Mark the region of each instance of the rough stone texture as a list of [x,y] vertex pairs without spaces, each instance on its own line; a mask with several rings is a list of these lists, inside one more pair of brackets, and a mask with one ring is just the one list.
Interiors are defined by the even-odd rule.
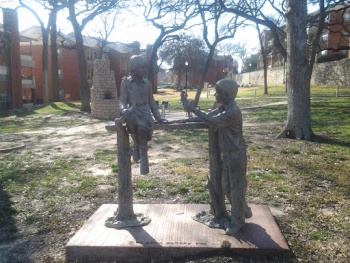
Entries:
[[340,87],[350,87],[350,59],[342,59],[342,60],[330,62],[316,64],[313,73],[313,83],[320,85],[324,85]]
[[112,229],[104,226],[105,220],[112,215],[119,205],[113,204],[103,204],[66,245],[66,258],[68,262],[79,260],[83,262],[99,262],[104,261],[111,262],[121,260],[134,261],[140,261],[153,259],[158,260],[167,260],[178,257],[198,255],[202,253],[215,252],[219,253],[224,249],[230,252],[251,256],[268,255],[289,252],[288,246],[270,211],[269,207],[265,205],[251,205],[253,216],[246,220],[245,226],[237,233],[232,236],[226,235],[224,229],[210,228],[192,219],[195,214],[203,210],[208,210],[210,205],[196,204],[135,204],[135,211],[148,214],[152,220],[149,225],[142,227],[131,227],[124,229]]
[[107,59],[99,59],[94,61],[94,68],[93,85],[91,89],[91,110],[92,116],[99,119],[103,119],[112,120],[119,116],[120,110],[119,101],[117,93],[117,89],[113,71],[110,70],[110,61]]
[[[348,58],[337,61],[321,63],[315,63],[313,72],[311,80],[311,84],[322,85],[326,85],[344,87],[350,87],[350,59]],[[258,85],[263,85],[263,70],[259,70],[248,73],[245,73],[237,75],[236,79],[239,84],[243,84],[244,86],[248,86],[249,82],[253,85],[260,84]],[[268,84],[282,84],[285,76],[284,70],[283,66],[268,69],[267,74]]]

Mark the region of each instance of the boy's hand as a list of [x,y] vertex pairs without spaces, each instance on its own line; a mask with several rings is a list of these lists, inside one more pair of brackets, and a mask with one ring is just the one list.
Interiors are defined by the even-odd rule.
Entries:
[[192,100],[191,102],[186,99],[183,103],[184,107],[187,112],[193,112],[195,108],[196,107],[192,104]]
[[183,104],[184,108],[187,112],[193,111],[195,108],[195,107],[192,102],[193,101],[189,102],[187,98],[187,93],[183,91],[181,93],[181,100]]
[[125,109],[125,108],[121,110],[121,116],[126,116],[128,113],[128,109]]

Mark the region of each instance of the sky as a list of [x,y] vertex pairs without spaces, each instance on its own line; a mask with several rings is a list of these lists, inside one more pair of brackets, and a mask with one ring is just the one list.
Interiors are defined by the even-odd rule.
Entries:
[[[112,35],[109,40],[113,41],[117,41],[126,43],[131,42],[138,40],[144,48],[148,44],[152,44],[157,36],[157,31],[153,26],[149,26],[145,25],[142,21],[142,17],[136,18],[134,16],[132,20],[125,19],[117,23],[115,32]],[[39,25],[38,21],[33,14],[29,11],[23,8],[18,8],[19,26],[20,31],[27,29],[33,25]],[[63,33],[69,33],[73,31],[70,22],[65,18],[68,17],[68,12],[66,11],[64,12],[60,12],[58,18],[58,24]],[[96,18],[96,21],[91,22],[88,24],[84,33],[90,35],[96,35],[93,31],[99,21]],[[38,12],[39,9],[36,9],[42,20],[42,21],[46,23],[47,19],[45,12]],[[2,22],[2,12],[0,12],[0,22]],[[16,5],[9,7],[14,8]]]
[[[116,23],[114,32],[108,40],[112,41],[116,41],[126,43],[132,42],[136,40],[140,42],[142,47],[146,47],[147,44],[153,44],[154,40],[158,36],[158,31],[152,26],[148,26],[143,23],[142,18],[143,17],[135,18],[131,20],[125,19]],[[39,24],[33,14],[27,10],[21,8],[18,10],[19,18],[19,31],[23,30],[33,25],[39,25]],[[58,24],[63,33],[69,33],[73,31],[70,22],[65,18],[68,16],[68,12],[60,12],[58,19]],[[100,20],[96,19],[88,23],[84,32],[82,32],[88,35],[95,36],[94,30],[98,24]],[[43,19],[42,20],[46,22],[47,21],[42,14]]]
[[[111,41],[128,42],[132,42],[138,40],[144,48],[148,44],[153,44],[155,39],[159,35],[159,30],[151,25],[145,25],[142,14],[138,17],[132,16],[132,19],[128,19],[128,17],[124,17],[122,21],[119,21],[116,25],[116,29],[110,39]],[[19,27],[20,31],[25,29],[33,25],[39,25],[39,24],[33,14],[29,11],[23,8],[18,8],[19,23]],[[257,34],[256,36],[255,30],[253,30],[245,29],[242,33],[238,35],[236,42],[246,42],[252,46],[251,43],[254,42],[258,43]],[[60,12],[59,15],[58,22],[59,26],[64,33],[68,33],[73,31],[69,21],[65,18],[68,16],[68,11]],[[87,34],[93,34],[92,29],[96,28],[96,24],[98,23],[97,18],[95,21],[88,23],[85,32]],[[40,16],[45,23],[47,20],[46,16],[44,12],[40,12]],[[2,14],[0,11],[1,20],[2,22]],[[247,30],[250,32],[247,34]]]
[[[132,16],[132,19],[126,16],[122,20],[117,22],[115,27],[115,31],[108,40],[111,41],[126,43],[130,43],[137,40],[141,43],[141,48],[145,48],[147,44],[153,44],[160,31],[151,25],[146,25],[143,20],[144,19],[142,15],[138,16],[139,17]],[[256,30],[252,28],[246,28],[241,33],[237,34],[234,40],[229,40],[235,43],[246,43],[248,51],[258,46],[258,40]],[[39,25],[34,15],[29,11],[23,8],[18,8],[19,26],[19,30],[21,31],[26,29],[33,25]],[[68,10],[59,12],[58,17],[58,25],[63,33],[69,33],[73,31],[70,22],[66,19],[68,16]],[[96,34],[92,31],[97,28],[99,21],[100,20],[96,19],[88,24],[83,34],[91,36],[96,36]],[[39,8],[34,9],[38,12],[41,17],[42,21],[46,22],[48,20],[45,12],[39,12]],[[0,21],[2,21],[2,12],[0,12]],[[199,37],[198,30],[194,34]],[[240,59],[236,57],[235,59],[240,63]]]

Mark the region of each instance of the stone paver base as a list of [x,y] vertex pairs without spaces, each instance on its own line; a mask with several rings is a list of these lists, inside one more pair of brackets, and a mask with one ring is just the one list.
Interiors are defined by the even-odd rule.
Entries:
[[103,261],[133,260],[138,261],[149,259],[168,259],[177,257],[190,256],[227,249],[231,252],[253,256],[288,252],[289,248],[268,207],[264,205],[251,205],[253,217],[247,220],[243,229],[233,236],[227,236],[224,230],[211,228],[192,219],[195,214],[204,210],[209,210],[209,205],[187,204],[134,204],[134,213],[146,213],[152,220],[149,225],[142,227],[131,227],[124,229],[115,229],[104,227],[105,220],[113,215],[119,205],[113,204],[103,204],[69,242],[66,247],[66,258],[69,262],[79,260],[83,262],[90,261],[96,262]]

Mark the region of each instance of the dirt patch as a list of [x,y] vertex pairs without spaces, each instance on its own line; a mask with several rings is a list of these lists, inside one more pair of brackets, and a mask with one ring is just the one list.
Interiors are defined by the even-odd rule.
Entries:
[[[41,192],[26,195],[30,190],[31,184],[23,186],[23,191],[10,195],[0,187],[0,197],[17,210],[11,222],[0,233],[0,263],[25,262],[65,262],[65,246],[69,240],[98,208],[103,203],[117,203],[116,180],[110,165],[116,163],[116,156],[109,160],[96,162],[96,153],[101,152],[116,153],[116,133],[106,131],[105,125],[113,125],[114,122],[98,121],[85,116],[77,126],[65,127],[66,118],[62,118],[62,126],[58,127],[12,134],[0,135],[0,147],[12,144],[22,144],[27,147],[17,150],[15,154],[28,157],[31,162],[39,161],[49,164],[58,159],[72,159],[75,155],[78,162],[83,160],[85,177],[99,180],[96,187],[84,186],[94,191],[94,195],[78,188],[86,182],[77,180],[70,181],[69,173],[55,180],[54,188],[75,187],[80,189],[78,193],[73,190],[69,197],[56,195],[56,199],[47,198],[42,201]],[[248,199],[250,203],[269,205],[289,244],[299,254],[280,257],[250,259],[224,254],[182,259],[174,262],[318,262],[326,255],[334,255],[335,262],[345,262],[348,249],[347,239],[340,228],[347,226],[341,220],[349,204],[348,199],[333,200],[336,195],[330,195],[336,185],[333,181],[324,179],[316,181],[318,174],[312,177],[312,162],[304,157],[308,151],[312,153],[312,158],[318,158],[319,144],[286,140],[275,140],[274,136],[282,127],[284,123],[257,123],[246,121],[244,126],[247,142],[249,146],[248,157],[249,180]],[[163,163],[171,163],[178,159],[198,159],[193,174],[208,172],[207,150],[204,142],[177,141],[169,144],[167,140],[161,143],[156,141],[161,137],[165,137],[166,131],[155,131],[153,140],[149,145],[150,167],[150,176],[140,176],[138,163],[132,163],[133,180],[142,179],[146,184],[150,181],[161,182],[166,179],[177,184],[182,177],[174,171],[165,171]],[[141,190],[134,197],[134,203],[186,203],[185,195],[165,195],[161,185],[145,194]],[[14,152],[2,154],[3,159]],[[10,165],[13,159],[9,158],[5,165]],[[316,209],[321,202],[325,202],[320,209]],[[308,173],[306,177],[303,173],[306,169]],[[281,160],[287,160],[288,166]],[[313,206],[308,207],[311,201]]]

